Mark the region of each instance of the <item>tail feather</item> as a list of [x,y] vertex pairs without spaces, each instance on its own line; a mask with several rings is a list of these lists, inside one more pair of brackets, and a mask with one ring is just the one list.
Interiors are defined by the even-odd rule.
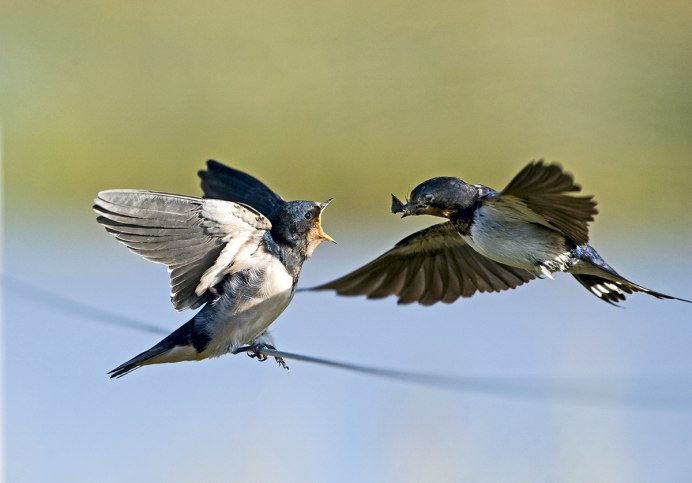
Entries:
[[148,350],[143,352],[124,363],[112,370],[108,372],[111,378],[118,378],[123,376],[146,364],[150,360],[167,352],[173,348],[173,346],[166,346],[162,345],[163,341],[160,343]]
[[626,296],[635,292],[645,293],[660,299],[672,299],[692,303],[692,301],[676,297],[652,290],[636,284],[621,277],[616,278],[612,277],[606,278],[601,276],[588,274],[573,274],[574,278],[592,293],[607,303],[618,306],[618,302],[624,301]]
[[609,265],[603,259],[588,243],[573,248],[572,255],[580,261],[570,271],[577,281],[595,295],[605,302],[618,306],[618,302],[624,301],[627,295],[637,292],[645,293],[660,299],[672,299],[692,303],[692,301],[664,294],[636,284],[624,278]]
[[[141,353],[108,372],[111,378],[119,378],[144,365],[189,360],[194,360],[199,351],[197,345],[206,343],[204,340],[194,340],[194,318],[184,324],[151,348]],[[198,335],[197,339],[203,339],[203,336]],[[167,353],[169,357],[161,357],[166,355]]]

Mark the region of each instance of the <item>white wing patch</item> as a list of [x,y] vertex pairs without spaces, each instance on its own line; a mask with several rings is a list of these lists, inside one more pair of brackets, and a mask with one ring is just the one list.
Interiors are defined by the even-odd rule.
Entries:
[[271,229],[271,222],[260,213],[247,206],[220,200],[208,200],[156,192],[133,190],[110,190],[99,193],[93,209],[100,215],[98,221],[102,224],[132,251],[152,261],[167,265],[171,276],[171,300],[176,309],[196,308],[207,300],[207,291],[220,282],[225,275],[252,264],[252,258],[259,247],[266,232]]
[[201,295],[209,289],[219,283],[227,275],[243,268],[243,261],[250,259],[259,246],[265,231],[271,229],[271,223],[262,215],[242,205],[219,200],[206,200],[202,207],[202,214],[206,220],[213,220],[213,225],[222,227],[221,233],[226,244],[216,261],[210,268],[206,270],[195,290],[196,294]]
[[212,220],[217,225],[225,227],[234,227],[238,229],[270,230],[272,226],[268,219],[258,212],[245,205],[221,200],[208,199],[203,201],[201,208],[202,215],[205,219]]

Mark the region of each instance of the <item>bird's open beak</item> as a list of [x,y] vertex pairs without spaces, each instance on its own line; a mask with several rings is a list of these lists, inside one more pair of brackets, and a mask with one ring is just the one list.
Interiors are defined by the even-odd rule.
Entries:
[[321,215],[324,210],[333,200],[333,198],[331,198],[320,204],[320,213],[317,218],[317,225],[319,237],[324,240],[329,241],[336,244],[337,243],[331,236],[324,232],[321,225]]

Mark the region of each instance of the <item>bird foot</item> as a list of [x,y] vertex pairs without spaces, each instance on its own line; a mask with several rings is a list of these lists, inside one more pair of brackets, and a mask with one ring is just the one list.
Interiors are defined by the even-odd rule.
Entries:
[[248,357],[255,358],[259,361],[265,361],[269,358],[260,351],[263,349],[274,349],[276,348],[268,344],[255,344],[248,347],[247,352]]
[[[250,346],[247,351],[248,356],[252,358],[257,358],[258,361],[266,361],[268,358],[268,356],[262,353],[262,349],[276,350],[275,346],[268,344],[256,344]],[[290,372],[290,369],[283,358],[279,356],[274,356],[275,360],[280,366]]]

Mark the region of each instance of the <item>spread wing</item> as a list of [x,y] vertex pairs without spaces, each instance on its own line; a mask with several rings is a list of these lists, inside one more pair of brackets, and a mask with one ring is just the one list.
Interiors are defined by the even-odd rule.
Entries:
[[201,179],[201,185],[205,198],[217,199],[241,203],[251,206],[270,219],[273,211],[285,203],[283,199],[264,184],[252,176],[210,159],[207,163],[207,170],[201,170],[197,173]]
[[490,198],[485,202],[492,203],[504,203],[509,202],[516,206],[528,208],[533,216],[533,221],[560,232],[579,245],[583,244],[588,242],[588,223],[592,221],[597,213],[596,204],[592,196],[573,196],[567,193],[579,192],[582,188],[574,182],[571,174],[565,173],[558,164],[546,164],[541,160],[529,164],[518,173],[508,184],[498,197]]
[[176,309],[196,308],[213,297],[209,290],[221,281],[226,274],[233,273],[237,265],[247,260],[257,249],[266,231],[271,230],[271,224],[262,214],[246,206],[219,200],[207,200],[171,194],[136,190],[107,190],[99,193],[93,208],[98,215],[97,221],[132,251],[151,261],[167,265],[171,279],[171,301]]
[[417,232],[400,241],[390,250],[371,262],[353,272],[333,281],[313,288],[312,290],[334,290],[341,295],[365,295],[369,298],[380,298],[392,295],[399,296],[398,303],[403,304],[418,302],[424,305],[431,305],[439,301],[450,303],[461,297],[469,297],[478,292],[497,292],[514,288],[533,279],[534,275],[524,270],[497,263],[477,253],[462,239],[452,222],[445,222]]

